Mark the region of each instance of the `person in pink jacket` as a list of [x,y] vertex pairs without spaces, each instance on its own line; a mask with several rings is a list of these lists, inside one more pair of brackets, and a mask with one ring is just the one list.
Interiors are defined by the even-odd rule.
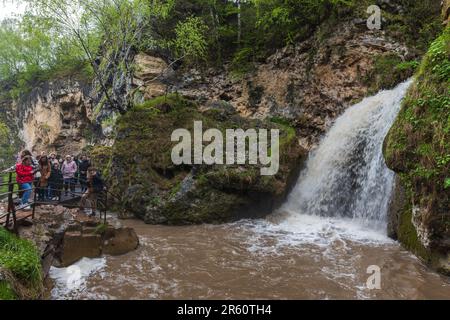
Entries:
[[77,171],[77,166],[75,162],[72,157],[72,156],[68,155],[63,163],[61,169],[63,175],[65,195],[67,196],[68,194],[69,186],[71,193],[75,192],[75,187],[76,183],[75,178],[75,174]]

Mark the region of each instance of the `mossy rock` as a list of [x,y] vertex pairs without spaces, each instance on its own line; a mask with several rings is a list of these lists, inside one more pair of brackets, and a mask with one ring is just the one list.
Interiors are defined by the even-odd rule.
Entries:
[[[444,273],[448,273],[450,269],[450,189],[448,183],[450,176],[450,27],[447,27],[443,34],[434,41],[419,67],[415,81],[404,100],[403,105],[398,117],[386,138],[384,145],[384,154],[388,166],[400,175],[407,196],[405,209],[399,218],[398,233],[398,238],[407,248]],[[414,217],[413,208],[417,213]]]
[[[201,223],[217,223],[230,221],[243,217],[259,217],[270,212],[286,196],[290,186],[295,182],[305,151],[299,147],[294,130],[287,124],[276,121],[251,120],[243,118],[223,104],[216,104],[200,111],[195,103],[175,94],[148,101],[131,109],[116,122],[117,137],[111,151],[111,161],[107,171],[111,190],[116,197],[117,206],[124,211],[130,211],[148,223],[182,224]],[[171,159],[172,148],[177,144],[171,141],[171,134],[175,129],[183,128],[193,132],[194,121],[203,121],[203,131],[212,128],[217,128],[223,133],[228,129],[280,129],[280,168],[276,176],[261,176],[259,165],[174,165]],[[251,210],[252,206],[260,209],[258,213]],[[264,204],[264,209],[258,203]]]

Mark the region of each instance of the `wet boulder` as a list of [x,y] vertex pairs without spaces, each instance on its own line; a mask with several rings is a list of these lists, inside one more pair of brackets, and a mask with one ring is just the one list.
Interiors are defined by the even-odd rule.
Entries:
[[62,240],[62,244],[59,250],[60,251],[59,260],[62,267],[71,265],[84,257],[89,258],[97,258],[105,254],[115,256],[125,254],[136,249],[139,244],[138,236],[132,228],[114,227],[109,225],[105,225],[95,221],[89,221],[78,224],[73,224],[67,228]]
[[132,228],[118,228],[108,227],[103,235],[103,242],[102,253],[115,256],[125,254],[136,249],[139,245],[139,241],[138,237],[135,232]]

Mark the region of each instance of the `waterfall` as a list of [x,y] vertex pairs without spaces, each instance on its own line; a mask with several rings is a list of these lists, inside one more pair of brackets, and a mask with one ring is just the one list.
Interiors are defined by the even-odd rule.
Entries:
[[363,225],[372,227],[379,230],[386,228],[386,221],[388,206],[393,187],[394,173],[387,168],[382,152],[383,142],[400,109],[402,100],[412,80],[408,80],[391,90],[383,91],[372,97],[367,98],[346,110],[344,114],[339,117],[316,149],[312,151],[307,161],[306,168],[301,174],[295,187],[281,210],[288,213],[291,221],[295,221],[295,216],[304,215],[322,217],[344,218],[354,220]]

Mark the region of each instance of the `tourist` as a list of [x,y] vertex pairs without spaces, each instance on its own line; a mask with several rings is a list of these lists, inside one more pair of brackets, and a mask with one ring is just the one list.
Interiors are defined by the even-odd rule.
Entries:
[[80,174],[79,177],[81,188],[82,192],[84,193],[87,189],[87,172],[89,168],[91,165],[89,160],[88,159],[85,155],[83,155],[80,162],[79,169]]
[[[33,168],[33,169],[35,173],[38,169],[39,165],[37,161],[32,155],[32,153],[28,150],[26,149],[22,151],[21,150],[20,155],[18,161],[15,166],[10,169],[15,170],[16,170],[18,164],[22,164],[22,159],[24,159],[26,157],[30,157],[31,161],[31,165]],[[19,183],[19,190],[18,195],[21,199],[23,196],[23,189],[22,191],[21,186]]]
[[61,171],[59,165],[58,161],[52,163],[51,173],[48,183],[49,181],[49,198],[53,201],[59,201],[61,197],[61,192],[64,180],[63,181],[63,176]]
[[31,156],[25,156],[22,160],[22,162],[16,165],[16,179],[23,193],[22,195],[21,202],[23,210],[30,210],[29,201],[30,196],[32,191],[32,185],[34,177],[35,169],[33,169]]
[[49,157],[49,161],[53,164],[56,159],[56,154],[54,153],[50,153]]
[[48,180],[51,174],[51,165],[46,155],[42,156],[41,157],[39,163],[39,168],[41,176],[40,177],[38,185],[38,201],[46,201],[48,197]]
[[66,156],[65,160],[61,167],[61,171],[63,175],[64,183],[65,194],[67,197],[69,188],[72,193],[72,195],[75,191],[76,182],[75,181],[75,174],[77,170],[77,166],[75,162],[69,154],[68,156]]
[[95,168],[89,167],[87,175],[87,183],[88,189],[83,195],[80,204],[80,210],[84,210],[87,201],[91,202],[91,208],[84,211],[91,216],[96,216],[97,202],[98,198],[104,190],[104,184],[102,179]]

